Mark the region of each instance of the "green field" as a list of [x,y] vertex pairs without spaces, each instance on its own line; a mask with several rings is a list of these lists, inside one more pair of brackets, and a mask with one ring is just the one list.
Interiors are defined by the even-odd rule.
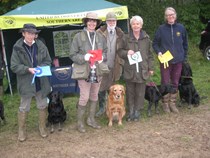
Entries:
[[[209,75],[210,69],[210,61],[206,61],[203,57],[200,51],[197,46],[190,43],[189,46],[189,53],[188,60],[192,68],[193,74],[193,81],[196,88],[198,92],[202,99],[201,100],[201,107],[202,105],[203,104],[208,104],[210,99],[209,100],[210,92],[210,73]],[[13,96],[9,95],[10,94],[5,95],[2,97],[5,105],[5,115],[7,123],[4,126],[1,122],[0,129],[0,133],[5,132],[10,132],[12,133],[17,132],[18,127],[17,122],[17,112],[19,104],[20,99],[17,93],[15,92]],[[64,124],[68,126],[68,125],[76,122],[76,110],[75,106],[78,98],[78,95],[69,95],[64,97],[64,104],[68,115],[67,120]],[[38,112],[36,108],[35,102],[33,99],[30,112],[27,118],[27,129],[28,131],[33,130],[37,130],[38,120]],[[151,80],[153,80],[158,83],[160,82],[159,67],[156,60],[155,73]],[[106,126],[107,122],[106,116],[100,118],[100,122],[102,126]],[[147,102],[145,102],[145,110],[143,116],[143,118],[147,118],[146,112]],[[122,81],[120,81],[121,84],[125,83]],[[6,80],[4,83],[6,88]],[[155,54],[154,58],[157,59]]]

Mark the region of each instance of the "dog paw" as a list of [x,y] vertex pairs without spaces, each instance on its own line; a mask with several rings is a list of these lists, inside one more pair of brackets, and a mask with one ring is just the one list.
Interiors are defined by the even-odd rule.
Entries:
[[111,127],[112,127],[112,122],[109,122],[108,126]]
[[51,128],[50,133],[54,133],[54,129],[52,129]]
[[118,125],[121,126],[122,126],[122,122],[118,122]]
[[192,105],[190,103],[188,106],[188,109],[191,109],[192,107]]

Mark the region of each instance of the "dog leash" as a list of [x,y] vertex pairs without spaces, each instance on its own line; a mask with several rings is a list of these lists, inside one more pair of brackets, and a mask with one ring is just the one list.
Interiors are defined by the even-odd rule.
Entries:
[[151,77],[149,77],[149,78],[153,84],[155,88],[160,95],[161,97],[162,95],[157,87],[157,86]]
[[181,76],[181,78],[188,78],[193,79],[192,76]]

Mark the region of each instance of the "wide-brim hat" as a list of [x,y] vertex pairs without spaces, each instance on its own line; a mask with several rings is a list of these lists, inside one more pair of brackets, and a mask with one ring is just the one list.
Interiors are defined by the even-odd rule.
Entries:
[[117,17],[114,12],[111,12],[107,13],[106,17],[106,21],[109,20],[117,20]]
[[26,23],[28,24],[24,24],[22,29],[20,29],[20,32],[28,32],[37,34],[42,30],[37,30],[35,25],[30,23]]
[[88,20],[88,19],[92,19],[97,21],[97,26],[99,26],[101,24],[102,20],[98,18],[98,15],[97,14],[93,12],[90,12],[85,15],[87,16],[82,19],[83,24],[85,24],[86,26],[86,24]]

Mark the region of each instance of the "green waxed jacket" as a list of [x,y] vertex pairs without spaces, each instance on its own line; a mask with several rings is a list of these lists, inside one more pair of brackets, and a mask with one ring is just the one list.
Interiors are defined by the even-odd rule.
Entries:
[[[124,59],[124,74],[123,72],[124,79],[129,81],[132,82],[142,83],[146,81],[149,77],[149,71],[153,71],[154,61],[152,49],[152,45],[151,41],[149,37],[146,33],[145,31],[141,30],[139,41],[134,38],[132,31],[130,34],[126,34],[120,43],[120,47],[117,52],[120,57]],[[135,52],[140,51],[142,58],[142,62],[141,62],[138,64],[139,70],[137,73],[136,64],[130,65],[129,62],[127,54],[129,50],[133,50]]]
[[[13,47],[13,50],[11,58],[11,65],[10,67],[13,72],[16,73],[17,79],[17,89],[20,95],[23,96],[30,97],[35,95],[36,91],[35,84],[32,84],[32,79],[34,75],[29,72],[28,69],[33,67],[28,55],[23,46],[23,38],[22,38],[17,41]],[[37,65],[40,66],[44,66],[51,65],[51,59],[47,48],[43,43],[43,42],[39,40],[34,40],[37,45],[38,50],[37,51]],[[45,97],[48,95],[51,89],[50,83],[48,77],[40,77],[40,83],[42,96]]]
[[[85,54],[87,54],[89,50],[93,49],[92,48],[88,38],[87,33],[85,30],[82,31],[76,34],[72,42],[69,56],[71,60],[75,63],[80,65],[84,65],[84,66],[88,64],[89,66],[89,62],[84,59]],[[103,57],[103,61],[106,61],[107,59],[107,47],[105,38],[100,34],[96,32],[95,46],[94,50],[101,49],[102,51]],[[97,65],[98,63],[96,62],[95,64],[98,69]]]

